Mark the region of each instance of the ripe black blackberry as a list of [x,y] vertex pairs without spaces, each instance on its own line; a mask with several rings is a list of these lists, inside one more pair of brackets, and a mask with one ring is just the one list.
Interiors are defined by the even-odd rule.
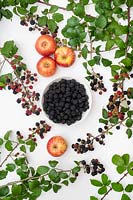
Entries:
[[70,125],[74,123],[79,120],[81,120],[83,112],[87,111],[87,110],[89,107],[88,97],[85,90],[84,85],[80,84],[80,83],[73,79],[70,80],[62,79],[58,82],[55,82],[49,86],[49,87],[48,91],[44,94],[44,98],[43,107],[44,111],[46,112],[50,119],[56,123],[60,123]]

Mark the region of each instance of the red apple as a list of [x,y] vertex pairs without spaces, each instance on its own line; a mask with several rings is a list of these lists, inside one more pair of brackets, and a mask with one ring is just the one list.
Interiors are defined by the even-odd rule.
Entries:
[[38,61],[37,66],[37,70],[39,74],[45,77],[48,77],[53,75],[54,73],[55,75],[56,69],[56,64],[55,60],[50,57],[43,57]]
[[56,49],[56,43],[54,39],[54,38],[49,35],[41,35],[37,40],[35,44],[35,47],[38,53],[44,56],[47,56],[54,53]]
[[57,64],[64,67],[68,67],[70,66],[74,63],[75,59],[75,54],[73,49],[65,46],[61,47],[60,47],[56,49],[54,56]]
[[50,154],[55,157],[62,156],[60,155],[64,154],[67,148],[67,144],[63,137],[59,136],[55,136],[53,137],[48,141],[47,145],[47,149],[49,153]]

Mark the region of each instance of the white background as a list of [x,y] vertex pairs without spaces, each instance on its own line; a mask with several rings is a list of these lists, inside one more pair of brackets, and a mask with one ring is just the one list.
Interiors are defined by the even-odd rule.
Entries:
[[[114,134],[111,136],[107,136],[105,141],[106,145],[101,147],[97,142],[95,145],[95,152],[88,152],[82,155],[77,155],[71,148],[71,144],[76,142],[77,137],[86,138],[86,133],[90,132],[96,135],[98,134],[97,130],[99,126],[98,120],[101,116],[101,111],[103,107],[107,104],[109,95],[112,94],[112,88],[111,83],[108,79],[111,77],[110,70],[101,66],[97,66],[97,71],[101,73],[104,77],[104,81],[108,91],[105,95],[99,96],[99,94],[92,92],[92,96],[93,100],[91,110],[88,116],[83,122],[73,126],[67,127],[63,127],[59,125],[52,125],[52,129],[46,136],[44,140],[38,139],[38,145],[34,153],[28,155],[31,165],[35,166],[48,164],[47,163],[48,160],[55,159],[48,154],[46,147],[47,142],[52,136],[57,135],[61,135],[67,140],[68,144],[68,149],[66,153],[62,156],[57,159],[60,163],[58,168],[68,169],[74,166],[73,160],[80,160],[84,159],[89,162],[92,158],[98,158],[105,166],[106,172],[112,180],[117,181],[121,176],[117,174],[115,170],[115,166],[111,162],[111,158],[115,153],[120,154],[129,153],[133,160],[133,139],[128,140],[123,127],[120,131],[113,130]],[[39,35],[39,32],[29,32],[27,28],[19,25],[19,19],[15,16],[12,21],[8,21],[4,19],[0,23],[0,46],[2,46],[5,41],[10,40],[14,40],[19,48],[19,54],[23,56],[25,62],[32,71],[36,72],[36,64],[40,56],[35,50],[34,46],[35,42]],[[7,130],[11,130],[15,131],[19,130],[23,132],[26,137],[28,134],[28,128],[34,126],[35,122],[44,119],[43,111],[40,116],[31,116],[29,117],[25,116],[24,111],[21,106],[16,103],[17,96],[8,91],[0,91],[0,136],[2,136]],[[56,195],[51,191],[47,193],[43,193],[39,199],[40,200],[66,200],[70,199],[83,200],[88,200],[90,195],[97,195],[97,191],[95,187],[91,186],[90,181],[91,175],[81,173],[76,182],[66,187],[64,186]],[[85,71],[82,65],[82,59],[77,58],[74,64],[71,68],[66,68],[58,67],[57,72],[55,75],[49,78],[44,78],[39,75],[39,80],[36,86],[36,90],[42,94],[44,90],[48,83],[58,77],[66,75],[66,76],[85,77]],[[120,199],[120,194],[115,193],[111,192],[111,194],[105,200],[116,200]],[[127,177],[123,180],[124,184],[133,182],[131,178]],[[59,5],[65,6],[67,1],[60,1],[58,0],[57,3]],[[65,18],[66,19],[72,15],[71,11],[68,13],[64,12]],[[113,52],[103,55],[113,59]],[[88,7],[88,13],[93,12],[92,8]],[[60,28],[65,25],[65,21],[60,24]],[[7,179],[12,182],[12,175]],[[129,196],[133,199],[133,193]],[[5,72],[6,68],[2,71]]]

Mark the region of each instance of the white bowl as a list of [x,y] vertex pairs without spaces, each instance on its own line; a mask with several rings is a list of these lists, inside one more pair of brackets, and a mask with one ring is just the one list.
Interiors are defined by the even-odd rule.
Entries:
[[[64,79],[69,80],[74,79],[78,82],[84,85],[86,92],[87,96],[89,97],[88,102],[89,100],[89,109],[85,112],[82,113],[82,117],[81,120],[77,121],[74,123],[70,125],[71,126],[82,122],[88,115],[91,109],[92,103],[92,98],[90,90],[89,85],[86,79],[84,78],[68,77],[66,77],[62,76],[64,77],[60,77],[56,79],[55,79],[49,83],[45,89],[44,90],[42,97],[42,106],[43,104],[44,99],[44,95],[48,90],[50,85],[54,83],[54,82],[58,82],[62,79]],[[68,125],[66,124],[56,123],[49,119],[49,117],[45,112],[43,109],[45,117],[47,120],[48,121],[50,121],[50,123],[58,125],[67,126],[70,126]]]

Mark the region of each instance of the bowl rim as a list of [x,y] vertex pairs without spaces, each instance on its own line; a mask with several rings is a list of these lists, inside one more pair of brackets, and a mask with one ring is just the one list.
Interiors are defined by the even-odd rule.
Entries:
[[[41,98],[41,102],[43,113],[45,116],[46,120],[50,122],[51,124],[66,127],[64,126],[69,127],[70,127],[78,124],[82,122],[83,122],[83,119],[84,121],[90,112],[92,107],[92,96],[90,88],[88,82],[84,77],[79,77],[81,78],[74,76],[60,76],[58,77],[57,77],[48,83],[44,90],[43,91]],[[78,82],[84,85],[86,92],[87,96],[89,97],[88,102],[89,100],[89,109],[86,111],[82,113],[82,117],[81,120],[79,120],[74,123],[70,125],[58,123],[53,122],[50,118],[49,120],[49,117],[43,109],[44,94],[46,93],[49,88],[49,86],[55,82],[57,82],[61,80],[62,79],[64,79],[69,80],[74,79]]]

